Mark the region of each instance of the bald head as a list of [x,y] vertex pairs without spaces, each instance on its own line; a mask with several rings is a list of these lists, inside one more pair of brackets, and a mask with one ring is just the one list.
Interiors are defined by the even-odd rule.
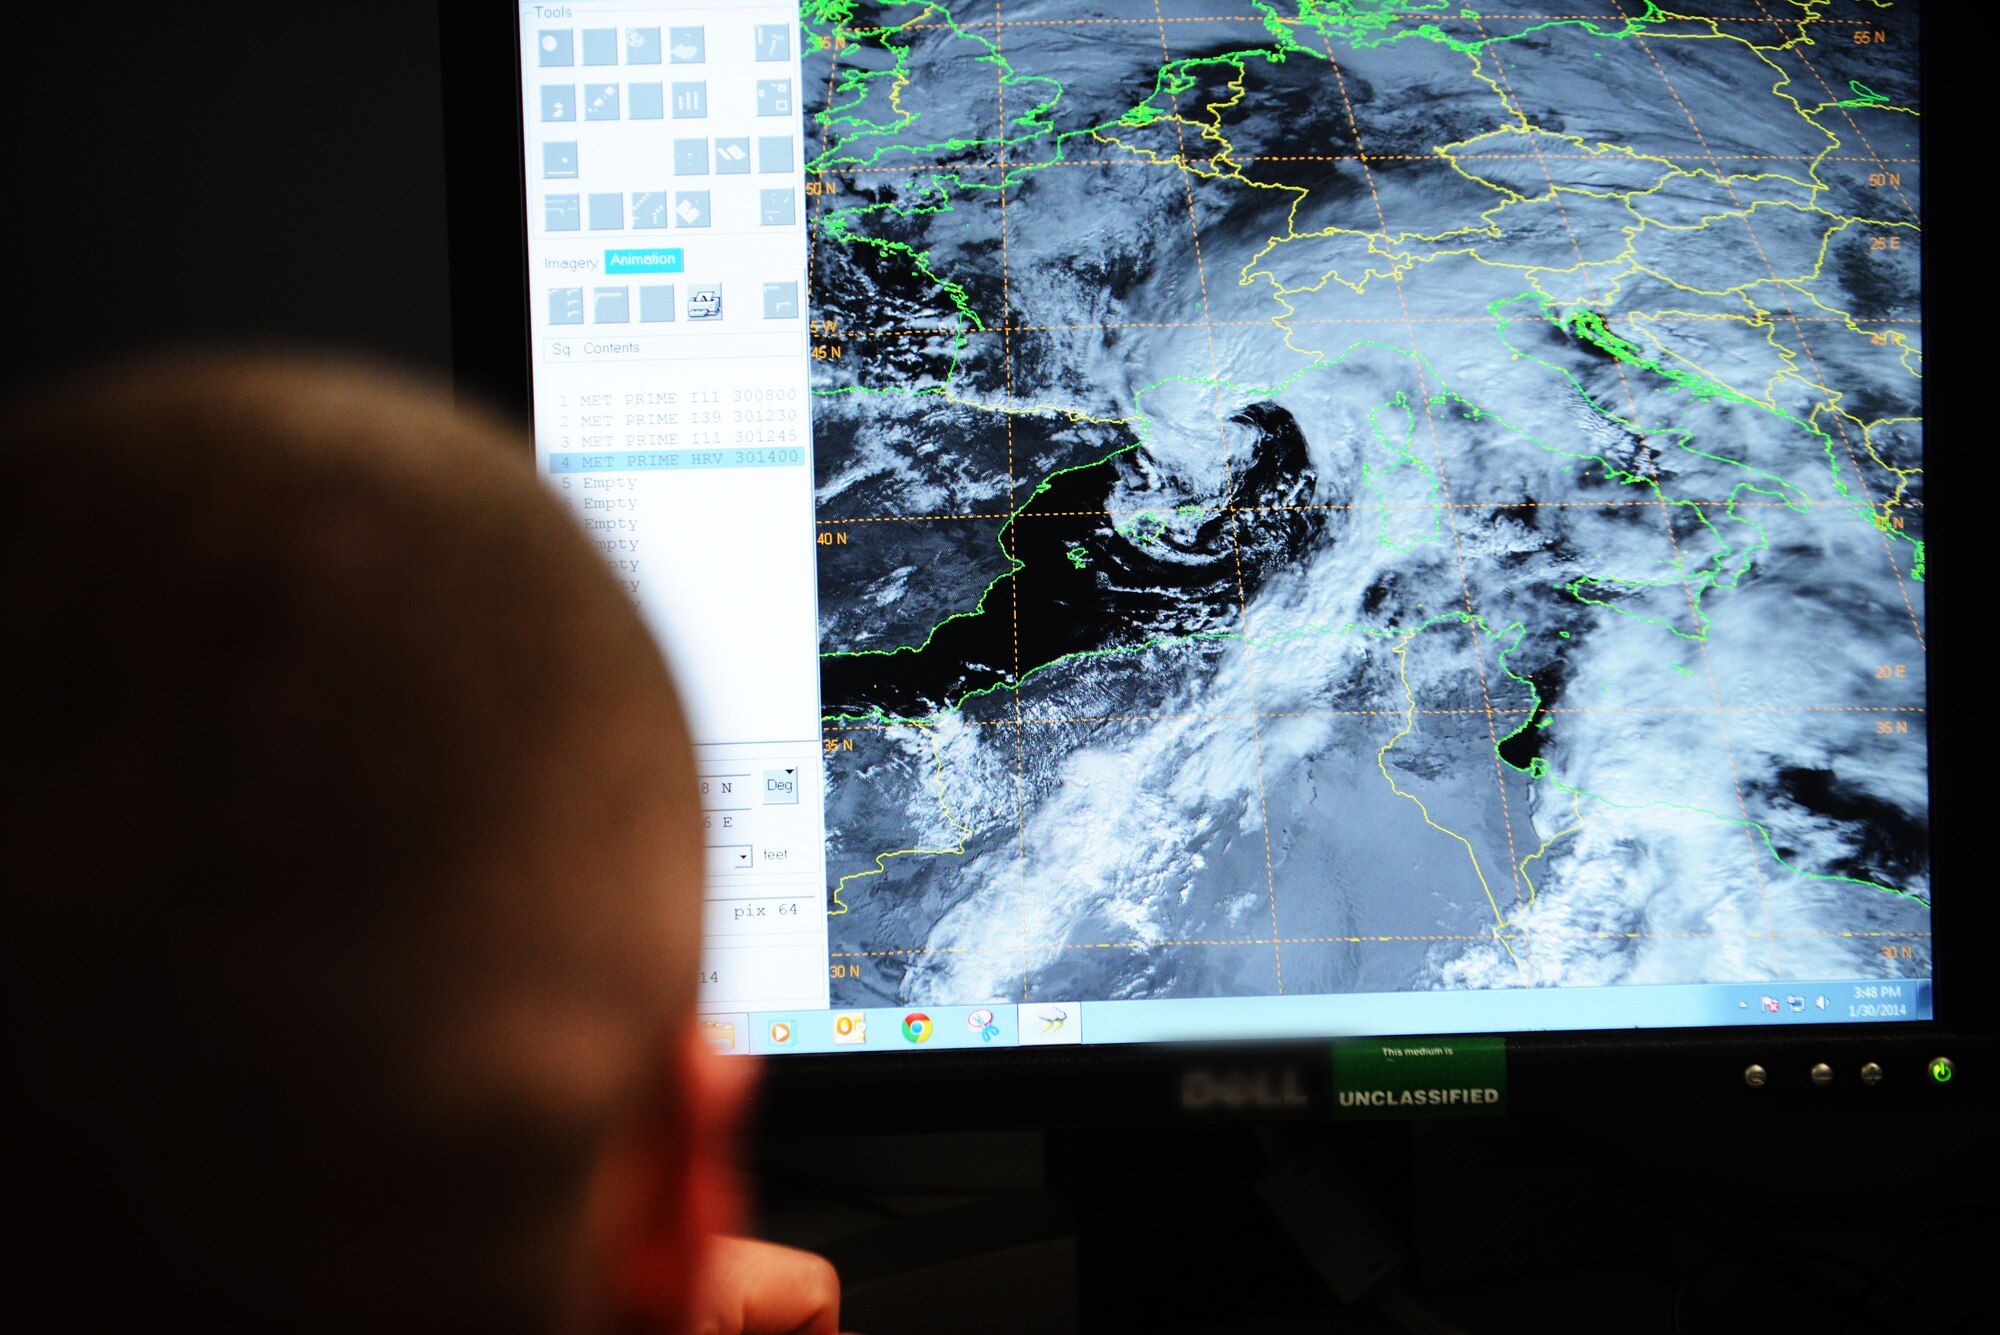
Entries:
[[[656,1077],[665,1037],[691,1008],[700,853],[687,740],[656,648],[581,533],[495,423],[454,413],[441,397],[357,371],[179,362],[74,384],[9,413],[0,433],[10,483],[0,504],[0,597],[10,644],[5,671],[7,970],[20,995],[31,1116],[50,1145],[43,1188],[58,1254],[95,1257],[75,1323],[135,1268],[188,1308],[284,1324],[346,1326],[392,1309],[410,1327],[541,1325],[567,1282],[591,1157],[606,1130]],[[63,1229],[111,1233],[149,1257],[106,1257],[104,1236],[63,1239]]]

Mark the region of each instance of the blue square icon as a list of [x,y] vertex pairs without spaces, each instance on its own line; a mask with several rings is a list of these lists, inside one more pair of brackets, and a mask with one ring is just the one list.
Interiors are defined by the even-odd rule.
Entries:
[[672,114],[675,119],[694,119],[705,118],[707,114],[706,83],[702,81],[675,82],[672,87]]
[[585,121],[615,121],[620,119],[620,97],[619,86],[615,83],[586,85],[583,92],[583,111]]
[[790,59],[790,27],[784,24],[758,24],[755,29],[754,37],[755,47],[755,60],[761,62],[786,61]]
[[583,323],[584,309],[584,295],[583,288],[550,289],[548,293],[548,320],[551,325],[579,325]]
[[570,67],[574,62],[574,51],[573,34],[569,29],[557,30],[544,30],[538,33],[536,44],[540,68]]
[[706,190],[677,192],[673,211],[676,226],[684,228],[705,228],[711,225],[710,192]]
[[790,187],[778,189],[765,189],[760,192],[760,226],[790,226],[796,222],[796,200],[794,192]]
[[699,26],[670,28],[668,40],[668,49],[672,63],[679,64],[701,63],[705,61],[705,30]]
[[577,194],[548,195],[545,200],[545,230],[552,232],[571,232],[581,230],[581,197]]
[[765,174],[790,174],[794,168],[793,140],[788,136],[759,137],[758,144],[758,172]]
[[661,63],[661,31],[658,27],[626,29],[625,41],[626,61],[627,65],[656,65]]
[[627,88],[628,116],[633,120],[658,120],[664,118],[664,89],[661,83],[634,83]]
[[733,175],[748,174],[751,170],[751,140],[747,137],[725,137],[715,139],[715,172],[719,175]]
[[674,146],[675,174],[679,176],[691,176],[708,175],[709,169],[708,140],[695,138],[675,139]]
[[764,319],[770,320],[797,318],[799,314],[798,285],[796,281],[783,282],[766,282],[763,286]]
[[639,289],[639,322],[644,323],[662,323],[675,321],[675,290],[673,285],[642,285]]
[[551,142],[544,143],[544,175],[546,179],[575,179],[579,173],[578,147],[575,141]]
[[588,196],[589,228],[594,231],[607,230],[622,230],[624,226],[624,201],[622,193],[595,193]]
[[756,87],[756,114],[760,117],[790,116],[794,111],[792,85],[790,79],[757,80]]
[[668,197],[665,191],[634,192],[632,199],[632,225],[634,229],[665,229],[668,225]]
[[618,63],[618,34],[616,29],[585,29],[582,33],[583,64],[587,66],[614,65]]
[[594,288],[593,296],[593,309],[592,322],[598,324],[628,323],[630,318],[629,289],[624,286]]
[[544,85],[541,89],[541,119],[545,122],[566,122],[576,120],[576,91],[574,85]]

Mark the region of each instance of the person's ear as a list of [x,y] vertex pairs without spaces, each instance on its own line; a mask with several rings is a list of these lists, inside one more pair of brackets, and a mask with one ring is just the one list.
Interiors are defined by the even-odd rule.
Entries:
[[622,1327],[676,1331],[694,1303],[713,1238],[739,1229],[745,1207],[737,1159],[737,1140],[755,1084],[756,1064],[748,1059],[718,1057],[691,1031],[673,1055],[673,1074],[651,1112],[623,1136],[609,1154],[601,1186],[610,1303]]

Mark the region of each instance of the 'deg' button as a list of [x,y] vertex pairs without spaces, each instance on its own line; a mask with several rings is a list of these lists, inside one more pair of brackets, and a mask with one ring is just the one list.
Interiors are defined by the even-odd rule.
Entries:
[[764,805],[796,805],[799,800],[799,779],[797,768],[764,770],[763,801]]

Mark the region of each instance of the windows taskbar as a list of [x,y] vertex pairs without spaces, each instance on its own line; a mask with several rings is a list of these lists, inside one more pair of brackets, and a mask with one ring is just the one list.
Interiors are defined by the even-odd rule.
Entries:
[[981,1005],[731,1012],[704,1009],[699,1022],[710,1047],[725,1054],[758,1055],[1143,1043],[1321,1039],[1372,1036],[1929,1021],[1933,1018],[1931,981],[1926,977],[1775,982],[1099,1001],[1044,1001]]

